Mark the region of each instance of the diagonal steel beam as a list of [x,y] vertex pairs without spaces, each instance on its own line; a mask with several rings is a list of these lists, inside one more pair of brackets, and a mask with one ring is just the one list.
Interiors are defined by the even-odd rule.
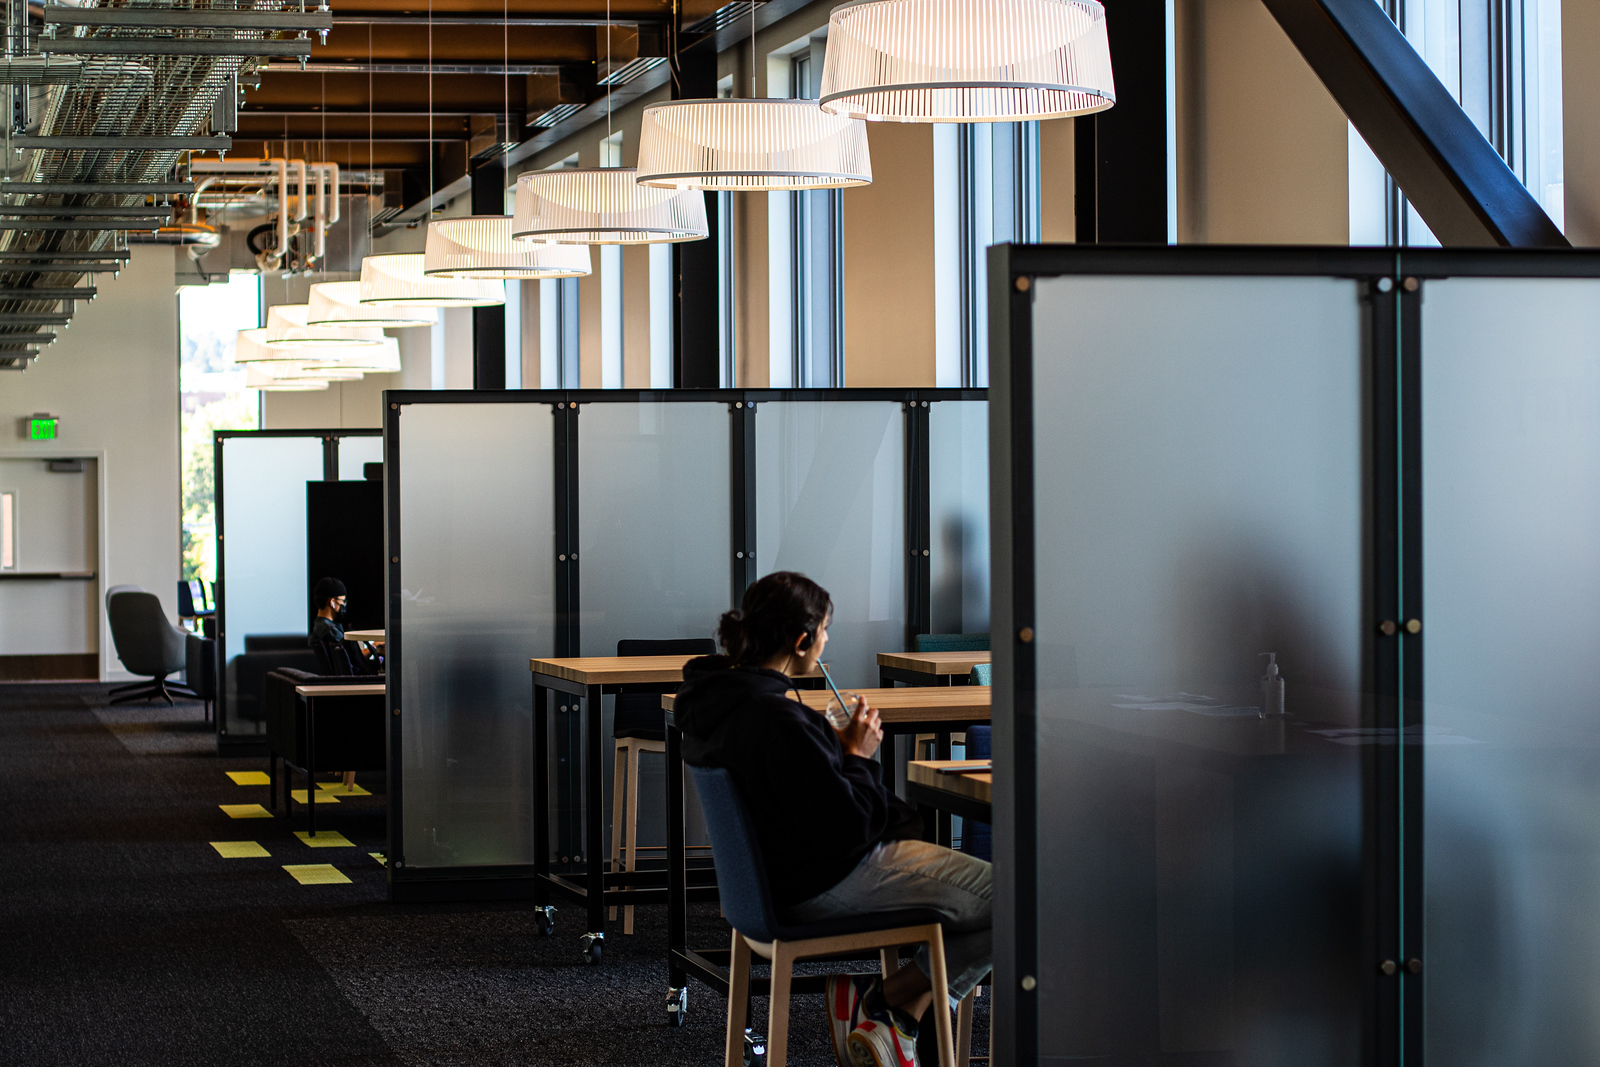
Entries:
[[1442,244],[1452,246],[1564,247],[1570,244],[1390,19],[1373,0],[1267,0],[1263,2]]

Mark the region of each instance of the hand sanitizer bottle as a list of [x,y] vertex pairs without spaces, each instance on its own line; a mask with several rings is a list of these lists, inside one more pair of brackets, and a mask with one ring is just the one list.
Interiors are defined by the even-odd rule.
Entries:
[[1274,653],[1262,653],[1268,660],[1266,672],[1261,679],[1262,702],[1261,713],[1262,718],[1285,715],[1285,680],[1280,676]]

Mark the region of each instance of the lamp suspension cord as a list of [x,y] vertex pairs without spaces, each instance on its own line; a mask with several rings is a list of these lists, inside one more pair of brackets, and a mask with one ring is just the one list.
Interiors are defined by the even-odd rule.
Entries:
[[[502,147],[498,154],[503,157],[506,151],[503,146],[507,143],[511,132],[509,120],[509,84],[511,75],[509,61],[509,0],[503,0],[503,68],[502,72],[504,95],[504,135],[500,143]],[[504,211],[504,176],[505,166],[502,162],[502,184],[501,210]]]
[[428,20],[428,116],[429,126],[427,142],[428,160],[428,184],[425,200],[424,223],[431,217],[433,207],[432,200],[434,192],[434,136],[435,130],[433,112],[433,0],[429,0],[427,16]]
[[373,88],[373,37],[372,22],[368,22],[368,62],[367,66],[369,98],[369,133],[368,200],[367,225],[369,241],[368,246],[369,254],[375,236],[374,213],[371,209],[371,175],[374,165],[374,110],[375,106]]
[[[612,40],[611,9],[611,0],[606,0],[606,78],[610,79],[613,73],[611,44]],[[609,157],[611,149],[612,125],[612,95],[615,88],[615,84],[608,84],[606,92],[607,146],[607,156]]]

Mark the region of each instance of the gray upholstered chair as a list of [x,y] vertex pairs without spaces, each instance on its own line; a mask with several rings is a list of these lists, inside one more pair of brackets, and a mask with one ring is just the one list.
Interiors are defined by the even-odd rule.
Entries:
[[108,611],[111,633],[118,657],[131,674],[150,677],[151,681],[113,690],[111,704],[159,697],[173,704],[169,689],[175,689],[182,695],[195,695],[184,687],[166,681],[168,676],[186,668],[186,633],[168,620],[158,598],[153,594],[141,591],[120,591],[108,596]]

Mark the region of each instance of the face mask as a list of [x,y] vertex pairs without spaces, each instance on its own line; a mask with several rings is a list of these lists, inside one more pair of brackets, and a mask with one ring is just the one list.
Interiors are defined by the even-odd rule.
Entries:
[[343,620],[346,615],[346,606],[341,606],[336,609],[333,617],[337,620]]

